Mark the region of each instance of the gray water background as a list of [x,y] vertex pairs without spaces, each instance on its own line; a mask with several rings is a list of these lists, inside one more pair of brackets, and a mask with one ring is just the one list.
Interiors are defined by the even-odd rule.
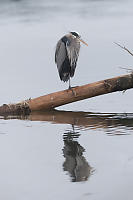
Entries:
[[[56,111],[45,113],[33,113],[28,117],[16,116],[12,117],[10,116],[0,117],[0,198],[6,200],[28,200],[32,199],[63,200],[67,199],[76,200],[82,199],[101,200],[112,200],[125,199],[132,200],[133,196],[132,186],[133,184],[133,113],[133,93],[131,89],[124,93],[120,92],[109,94],[63,106]],[[130,0],[107,1],[101,0],[74,0],[70,1],[26,0],[0,0],[0,67],[1,71],[0,76],[0,104],[17,102],[67,88],[68,84],[60,81],[54,61],[54,55],[56,43],[63,35],[70,31],[77,31],[88,44],[88,47],[82,45],[75,75],[72,81],[72,86],[80,85],[112,77],[128,73],[119,67],[133,68],[133,57],[123,50],[114,44],[115,41],[127,47],[132,51],[133,47],[133,30],[132,26],[133,16],[133,2]]]

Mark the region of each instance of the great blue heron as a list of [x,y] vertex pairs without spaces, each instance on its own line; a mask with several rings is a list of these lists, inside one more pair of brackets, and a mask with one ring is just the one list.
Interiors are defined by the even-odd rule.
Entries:
[[57,65],[58,70],[60,78],[62,81],[67,82],[69,79],[69,90],[71,87],[70,82],[70,78],[74,76],[74,74],[78,58],[79,54],[80,46],[80,42],[81,42],[88,46],[88,44],[84,42],[81,38],[81,37],[78,33],[74,32],[70,32],[70,33],[62,37],[58,42],[56,46],[55,57],[55,62]]

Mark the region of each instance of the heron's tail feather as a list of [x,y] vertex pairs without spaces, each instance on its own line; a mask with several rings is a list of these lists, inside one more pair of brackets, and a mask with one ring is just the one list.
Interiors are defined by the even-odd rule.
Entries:
[[75,72],[76,66],[76,64],[73,64],[70,71],[70,77],[73,77]]
[[60,75],[60,79],[65,82],[67,82],[69,79],[69,73],[63,73],[63,75]]
[[71,68],[68,58],[66,58],[60,68],[58,68],[59,70],[59,75],[61,80],[65,82],[67,82],[69,80]]
[[66,58],[61,66],[62,67],[58,67],[60,79],[65,82],[66,82],[70,79],[69,78],[74,76],[76,65],[76,63],[73,63],[71,67],[71,65],[68,58]]

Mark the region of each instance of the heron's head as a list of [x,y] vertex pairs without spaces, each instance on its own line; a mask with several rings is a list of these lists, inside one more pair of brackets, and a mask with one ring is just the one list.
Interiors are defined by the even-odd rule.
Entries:
[[82,40],[80,35],[76,32],[70,32],[71,36],[76,39],[77,39],[84,44],[88,46],[88,44],[84,41]]

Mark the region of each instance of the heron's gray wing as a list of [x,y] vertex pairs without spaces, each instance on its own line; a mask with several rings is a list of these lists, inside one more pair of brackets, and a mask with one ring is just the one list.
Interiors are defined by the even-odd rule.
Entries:
[[63,42],[60,40],[59,40],[56,47],[55,56],[55,61],[57,64],[58,71],[60,71],[60,69],[63,63],[64,62],[67,55],[66,48],[64,42]]

